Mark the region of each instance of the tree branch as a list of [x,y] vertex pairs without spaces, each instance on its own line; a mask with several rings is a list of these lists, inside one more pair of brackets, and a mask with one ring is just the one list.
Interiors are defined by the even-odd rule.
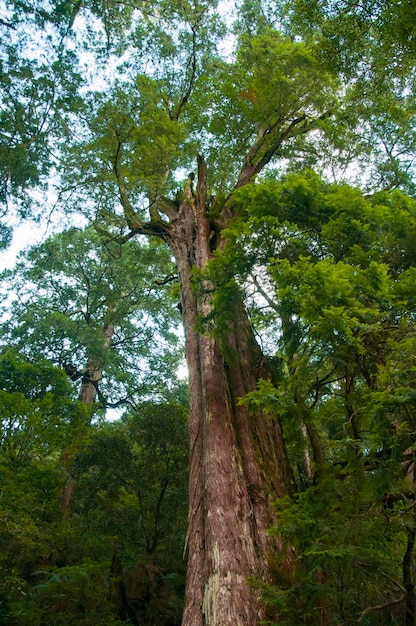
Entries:
[[176,281],[178,278],[177,274],[172,274],[162,279],[159,279],[155,280],[154,284],[158,287],[163,286],[172,282]]
[[155,201],[157,208],[163,213],[170,219],[173,219],[177,215],[178,211],[178,206],[175,202],[168,198],[163,196],[158,196]]
[[8,22],[7,22],[0,18],[0,25],[1,25],[13,30],[17,30],[16,26]]
[[356,621],[356,623],[361,623],[368,614],[372,612],[377,611],[383,610],[392,606],[399,604],[405,600],[407,594],[405,590],[398,598],[389,601],[383,604],[371,606],[366,608],[360,615]]
[[[305,113],[296,118],[282,131],[277,136],[268,148],[266,147],[272,131],[276,125],[267,130],[261,132],[246,156],[235,188],[238,188],[249,184],[252,180],[271,160],[285,140],[307,133],[316,128],[319,122],[331,116],[332,111],[327,111],[316,118],[309,121]],[[266,148],[262,156],[256,162],[254,158]]]
[[104,241],[104,245],[110,241],[118,244],[122,245],[128,241],[136,235],[137,231],[132,230],[125,235],[121,236],[113,235],[107,230],[101,226],[100,226],[96,220],[93,224],[94,229],[103,237]]
[[119,166],[118,168],[122,148],[122,144],[119,140],[113,164],[113,171],[116,178],[119,192],[119,196],[126,220],[127,224],[131,231],[136,231],[143,226],[143,222],[138,216],[130,202],[128,196],[124,181],[119,171]]
[[119,192],[119,197],[123,210],[126,221],[130,231],[126,236],[118,237],[113,236],[96,224],[95,225],[96,230],[105,234],[110,240],[114,240],[118,243],[124,243],[137,234],[152,235],[164,239],[168,231],[168,225],[161,220],[158,210],[158,202],[163,204],[164,211],[168,216],[173,214],[173,207],[177,211],[176,205],[172,202],[165,198],[159,198],[149,205],[149,209],[151,218],[150,222],[144,222],[137,213],[130,202],[124,180],[119,170],[118,164],[120,159],[122,145],[119,141],[113,165],[113,171],[116,179]]
[[191,27],[192,33],[192,48],[190,62],[191,69],[191,73],[188,85],[186,90],[181,99],[177,108],[176,112],[169,111],[169,116],[172,121],[177,121],[188,101],[191,95],[195,81],[196,75],[197,66],[196,49],[196,28],[193,24]]
[[265,299],[267,303],[272,309],[278,313],[280,313],[279,309],[277,305],[267,293],[259,283],[256,275],[251,275],[254,284],[261,296]]

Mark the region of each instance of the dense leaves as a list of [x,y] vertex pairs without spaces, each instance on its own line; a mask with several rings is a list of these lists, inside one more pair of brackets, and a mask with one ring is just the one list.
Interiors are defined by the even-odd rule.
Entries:
[[[252,308],[253,320],[267,337],[266,349],[275,363],[275,380],[264,381],[241,401],[254,411],[260,406],[282,420],[297,486],[297,495],[277,502],[277,524],[274,531],[296,552],[301,564],[294,577],[264,592],[284,623],[349,623],[354,619],[362,623],[413,623],[414,606],[412,553],[414,542],[414,349],[415,343],[414,288],[409,286],[415,268],[414,248],[409,241],[415,241],[416,204],[398,192],[366,198],[357,190],[324,183],[311,172],[292,176],[282,183],[270,181],[236,193],[243,228],[236,222],[224,251],[211,265],[211,277],[226,286],[227,277],[237,271]],[[222,299],[217,298],[217,316],[223,316]]]
[[[66,373],[44,362],[30,362],[8,350],[1,357],[2,389],[1,393],[2,421],[0,457],[1,497],[0,506],[1,570],[0,600],[2,623],[11,625],[48,624],[122,624],[128,618],[134,624],[179,624],[182,604],[184,567],[181,554],[186,530],[187,466],[186,408],[178,404],[155,405],[148,403],[122,423],[86,428],[89,418],[87,407],[73,397]],[[69,475],[72,481],[71,509],[65,503]]]
[[174,329],[177,312],[174,301],[169,300],[169,290],[175,278],[174,269],[165,250],[159,246],[142,244],[138,241],[122,247],[111,242],[103,243],[92,227],[85,230],[72,229],[54,236],[23,254],[15,269],[4,273],[2,283],[5,295],[10,294],[13,300],[6,299],[6,310],[13,310],[13,315],[2,324],[2,342],[16,346],[27,355],[40,355],[63,367],[74,382],[89,370],[91,375],[96,372],[99,395],[96,400],[105,408],[106,401],[112,406],[126,398],[133,403],[139,394],[164,392],[166,379],[171,383],[181,354],[176,350],[178,337]]

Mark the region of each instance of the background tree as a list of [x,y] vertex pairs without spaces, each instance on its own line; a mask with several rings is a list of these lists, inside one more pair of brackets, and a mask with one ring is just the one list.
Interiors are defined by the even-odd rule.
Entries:
[[168,293],[175,280],[174,268],[166,251],[160,246],[134,241],[122,247],[110,243],[105,245],[92,227],[84,230],[74,228],[55,235],[22,254],[15,268],[4,272],[2,278],[6,310],[12,313],[4,322],[2,328],[2,341],[8,345],[13,345],[28,356],[39,355],[62,367],[79,386],[80,399],[93,409],[120,406],[127,402],[134,403],[138,397],[151,393],[162,395],[175,378],[175,368],[179,365],[178,337],[174,329],[178,313]]
[[188,453],[187,430],[187,407],[174,402],[158,404],[146,402],[119,423],[108,425],[100,429],[74,461],[73,470],[77,485],[74,496],[74,514],[81,514],[85,527],[91,531],[107,556],[111,554],[111,597],[121,618],[136,624],[181,624],[185,569],[183,554],[187,515],[187,469]]
[[[22,459],[20,472],[13,468],[3,475],[3,532],[6,546],[1,559],[4,578],[2,601],[4,624],[77,623],[118,624],[127,619],[149,623],[179,623],[181,611],[183,566],[180,558],[177,568],[172,559],[153,559],[135,533],[140,526],[140,515],[126,534],[125,523],[141,512],[133,488],[143,489],[147,479],[145,469],[156,470],[162,444],[153,446],[151,467],[139,457],[145,453],[142,443],[135,454],[135,464],[126,462],[139,435],[127,439],[127,434],[105,438],[104,428],[90,424],[95,411],[113,406],[135,405],[141,396],[172,397],[180,355],[178,335],[174,331],[174,320],[178,312],[168,293],[175,278],[171,261],[163,248],[134,241],[122,248],[110,242],[104,245],[94,229],[70,229],[23,253],[15,268],[2,274],[6,321],[2,325],[2,342],[18,350],[18,363],[32,373],[25,385],[17,370],[12,378],[5,359],[0,365],[4,386],[4,448]],[[150,526],[154,515],[154,544],[176,541],[167,554],[183,549],[186,500],[181,499],[179,482],[170,478],[181,471],[186,484],[186,456],[172,454],[172,468],[166,468],[162,495],[155,489],[146,493],[146,523]],[[108,499],[94,494],[105,486],[97,481],[97,464],[90,483],[81,477],[87,456],[100,439],[104,439],[106,456],[99,459],[108,476],[112,468]],[[53,404],[53,422],[45,429],[51,394],[46,392],[56,376],[61,380],[62,407]],[[176,522],[156,538],[167,497],[174,509]],[[23,394],[36,395],[36,381],[44,377],[46,409],[39,403],[32,409]],[[164,435],[174,441],[173,425],[181,410],[166,409]],[[24,447],[46,448],[47,454],[40,467]],[[65,420],[65,397],[70,392],[74,408],[68,416],[67,434],[59,421]],[[13,379],[17,408],[12,411],[9,388]],[[117,457],[120,437],[125,444],[126,458]],[[130,493],[118,500],[118,492],[123,489],[133,480]],[[122,569],[115,564],[121,553],[125,555]],[[123,475],[112,465],[112,461],[125,467]],[[38,488],[25,495],[32,479]],[[144,264],[140,271],[137,261],[141,254]],[[36,360],[43,358],[43,372]],[[95,505],[93,513],[88,503],[89,498]],[[181,437],[181,445],[187,449],[186,439]],[[47,502],[51,513],[43,513]],[[78,403],[72,394],[77,389]],[[9,527],[11,514],[15,525]]]

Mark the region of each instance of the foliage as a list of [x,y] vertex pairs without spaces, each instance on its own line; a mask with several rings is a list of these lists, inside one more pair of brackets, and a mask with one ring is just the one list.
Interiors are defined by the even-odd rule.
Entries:
[[74,459],[73,469],[76,485],[73,509],[92,539],[89,548],[97,556],[97,550],[104,551],[112,556],[113,576],[119,567],[121,580],[114,580],[113,600],[120,603],[121,613],[126,612],[141,624],[164,623],[170,619],[179,624],[184,581],[184,565],[182,560],[187,514],[187,463],[188,451],[186,425],[186,408],[178,404],[156,404],[148,402],[139,407],[137,413],[125,417],[121,423],[109,424],[96,432],[82,452]]
[[0,21],[0,122],[1,126],[0,143],[0,208],[2,220],[0,231],[1,247],[8,246],[11,238],[11,226],[17,219],[30,215],[39,217],[39,213],[44,209],[44,196],[49,185],[48,176],[56,164],[59,144],[64,140],[67,133],[67,121],[80,109],[81,101],[77,92],[81,82],[81,77],[77,70],[76,56],[70,48],[62,45],[62,36],[52,28],[55,22],[51,2],[11,2],[7,1],[3,3]]
[[[31,362],[9,350],[2,354],[0,363],[2,420],[0,459],[1,492],[0,509],[0,569],[1,573],[0,600],[2,624],[86,624],[92,622],[108,626],[123,623],[129,618],[133,623],[154,624],[179,624],[182,604],[184,568],[182,554],[186,526],[187,466],[186,407],[178,404],[153,405],[149,402],[123,422],[85,428],[89,418],[87,409],[74,398],[70,383],[64,372],[45,361]],[[68,472],[75,484],[70,510],[62,505],[68,483]]]
[[[358,190],[325,183],[311,172],[290,175],[283,183],[271,180],[235,193],[240,218],[229,231],[226,247],[211,264],[209,276],[219,285],[237,272],[251,308],[253,321],[268,340],[267,350],[275,364],[275,379],[258,383],[258,388],[239,401],[254,411],[260,407],[281,419],[297,485],[297,495],[276,502],[277,524],[270,532],[276,533],[300,561],[293,579],[284,578],[276,557],[277,586],[265,588],[265,595],[284,623],[321,624],[324,613],[329,623],[349,623],[354,619],[364,623],[403,623],[405,599],[408,612],[412,602],[412,567],[408,571],[407,556],[412,551],[414,529],[414,355],[415,339],[414,314],[414,288],[409,286],[415,271],[414,242],[416,223],[416,206],[414,200],[397,192],[365,198]],[[218,318],[224,315],[220,298],[216,300]]]
[[173,370],[179,358],[178,337],[173,331],[177,312],[169,297],[169,288],[175,276],[168,253],[161,246],[134,241],[122,247],[112,242],[104,244],[93,228],[83,230],[73,229],[58,234],[24,253],[14,269],[5,271],[2,277],[6,310],[12,311],[12,317],[5,320],[2,326],[2,342],[16,346],[28,355],[41,355],[69,371],[69,366],[79,373],[91,363],[97,363],[103,372],[99,386],[101,395],[98,401],[114,404],[127,397],[133,401],[138,394],[161,393],[165,386],[165,381],[174,379]]
[[[359,167],[365,168],[369,161],[368,154],[373,154],[373,163],[370,167],[368,182],[370,189],[399,187],[406,188],[414,194],[414,172],[413,168],[415,112],[414,103],[415,37],[410,26],[414,12],[413,2],[367,0],[357,3],[343,1],[297,1],[280,3],[277,11],[284,29],[288,29],[291,34],[317,43],[323,65],[334,69],[341,76],[346,89],[344,104],[337,125],[346,131],[346,135],[337,134],[341,142],[336,141],[337,158],[344,162],[343,168],[350,168],[353,155],[358,159]],[[353,142],[357,145],[358,151],[351,150]],[[328,155],[328,167],[334,156]],[[324,144],[318,149],[328,151]]]

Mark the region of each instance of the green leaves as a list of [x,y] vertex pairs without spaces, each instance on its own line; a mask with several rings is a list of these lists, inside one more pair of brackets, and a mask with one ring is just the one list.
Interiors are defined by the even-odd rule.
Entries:
[[[256,389],[239,401],[255,413],[261,410],[281,423],[298,490],[295,496],[276,502],[276,522],[272,530],[287,546],[276,566],[276,584],[264,589],[264,596],[284,624],[321,623],[316,615],[325,613],[338,622],[364,618],[392,598],[402,603],[404,555],[412,550],[414,485],[415,407],[414,247],[415,201],[397,191],[365,198],[359,190],[342,185],[328,185],[311,172],[290,175],[280,183],[272,179],[234,192],[235,220],[226,232],[224,246],[211,263],[210,276],[220,291],[233,272],[245,293],[255,327],[274,366],[272,379],[258,382]],[[285,559],[294,549],[300,564],[292,579],[286,576]],[[371,621],[375,624],[386,622],[387,609]]]
[[267,128],[290,121],[296,116],[304,115],[311,116],[321,113],[328,105],[331,95],[331,80],[318,65],[314,52],[303,43],[294,43],[273,30],[269,29],[256,37],[242,36],[238,50],[237,62],[243,78],[241,98],[246,100],[254,122]]
[[302,257],[291,266],[287,260],[275,261],[270,268],[271,276],[278,286],[281,299],[290,302],[292,314],[300,317],[308,329],[308,341],[316,339],[327,350],[332,351],[336,346],[348,350],[356,350],[358,354],[364,350],[360,338],[362,333],[367,334],[370,327],[375,331],[386,314],[376,308],[379,302],[386,302],[390,286],[387,277],[387,267],[372,262],[369,268],[362,270],[342,262],[335,263],[325,260],[314,263]]
[[[82,163],[81,176],[92,177],[99,182],[117,183],[118,179],[122,179],[130,192],[147,192],[151,197],[165,185],[166,174],[170,168],[175,166],[175,159],[180,141],[180,129],[176,120],[170,119],[159,85],[152,79],[140,74],[133,85],[123,84],[116,85],[110,99],[99,94],[95,97],[93,117],[89,121],[91,138],[87,148],[88,159]],[[78,158],[74,152],[72,159]]]
[[[45,40],[43,31],[30,23],[31,9],[27,9],[27,18],[22,18],[23,23],[15,29],[26,33],[20,38],[16,37],[14,25],[8,33],[4,22],[0,23],[2,38],[0,70],[0,124],[2,130],[0,136],[0,204],[4,209],[14,199],[21,215],[26,215],[32,204],[32,199],[26,191],[37,187],[46,188],[46,178],[55,160],[51,153],[52,141],[55,151],[65,132],[65,124],[70,110],[72,116],[77,111],[80,103],[77,92],[81,79],[76,70],[76,57],[72,51],[60,49],[53,46],[51,38]],[[45,56],[33,54],[33,46],[40,48],[44,47]]]
[[170,283],[174,276],[169,255],[165,249],[156,244],[142,244],[137,240],[122,247],[114,241],[104,245],[93,228],[84,230],[72,229],[47,240],[40,246],[29,250],[22,258],[16,269],[4,274],[2,286],[6,293],[15,293],[17,284],[19,293],[12,304],[13,317],[2,325],[3,341],[16,346],[28,356],[40,355],[63,367],[71,367],[81,371],[93,364],[104,372],[104,379],[100,383],[101,393],[111,402],[150,390],[157,394],[166,388],[162,381],[176,377],[173,371],[180,356],[177,351],[178,339],[174,332],[175,318],[178,314],[169,296]]
[[317,45],[323,67],[339,76],[345,87],[339,116],[331,132],[338,152],[328,155],[328,164],[343,161],[352,176],[351,163],[356,161],[356,168],[368,169],[368,175],[364,178],[359,174],[360,185],[367,185],[372,192],[381,188],[401,187],[414,193],[413,184],[414,134],[412,130],[415,122],[414,107],[415,37],[408,25],[414,11],[409,2],[390,2],[386,3],[370,0],[355,5],[348,2],[307,2],[299,1],[281,4],[278,11],[289,33]]
[[[124,609],[144,621],[152,622],[156,615],[161,625],[170,623],[181,614],[184,577],[183,547],[186,527],[187,471],[188,444],[185,407],[176,403],[155,404],[148,402],[122,422],[88,427],[90,414],[76,399],[66,374],[46,361],[29,361],[9,349],[0,356],[0,407],[2,417],[0,427],[0,470],[1,488],[0,511],[0,591],[2,619],[25,626],[32,624],[86,624],[92,621],[103,626],[121,624]],[[125,600],[120,605],[118,593],[124,593]],[[64,500],[71,491],[71,506]],[[152,591],[151,599],[147,595],[149,587]]]

